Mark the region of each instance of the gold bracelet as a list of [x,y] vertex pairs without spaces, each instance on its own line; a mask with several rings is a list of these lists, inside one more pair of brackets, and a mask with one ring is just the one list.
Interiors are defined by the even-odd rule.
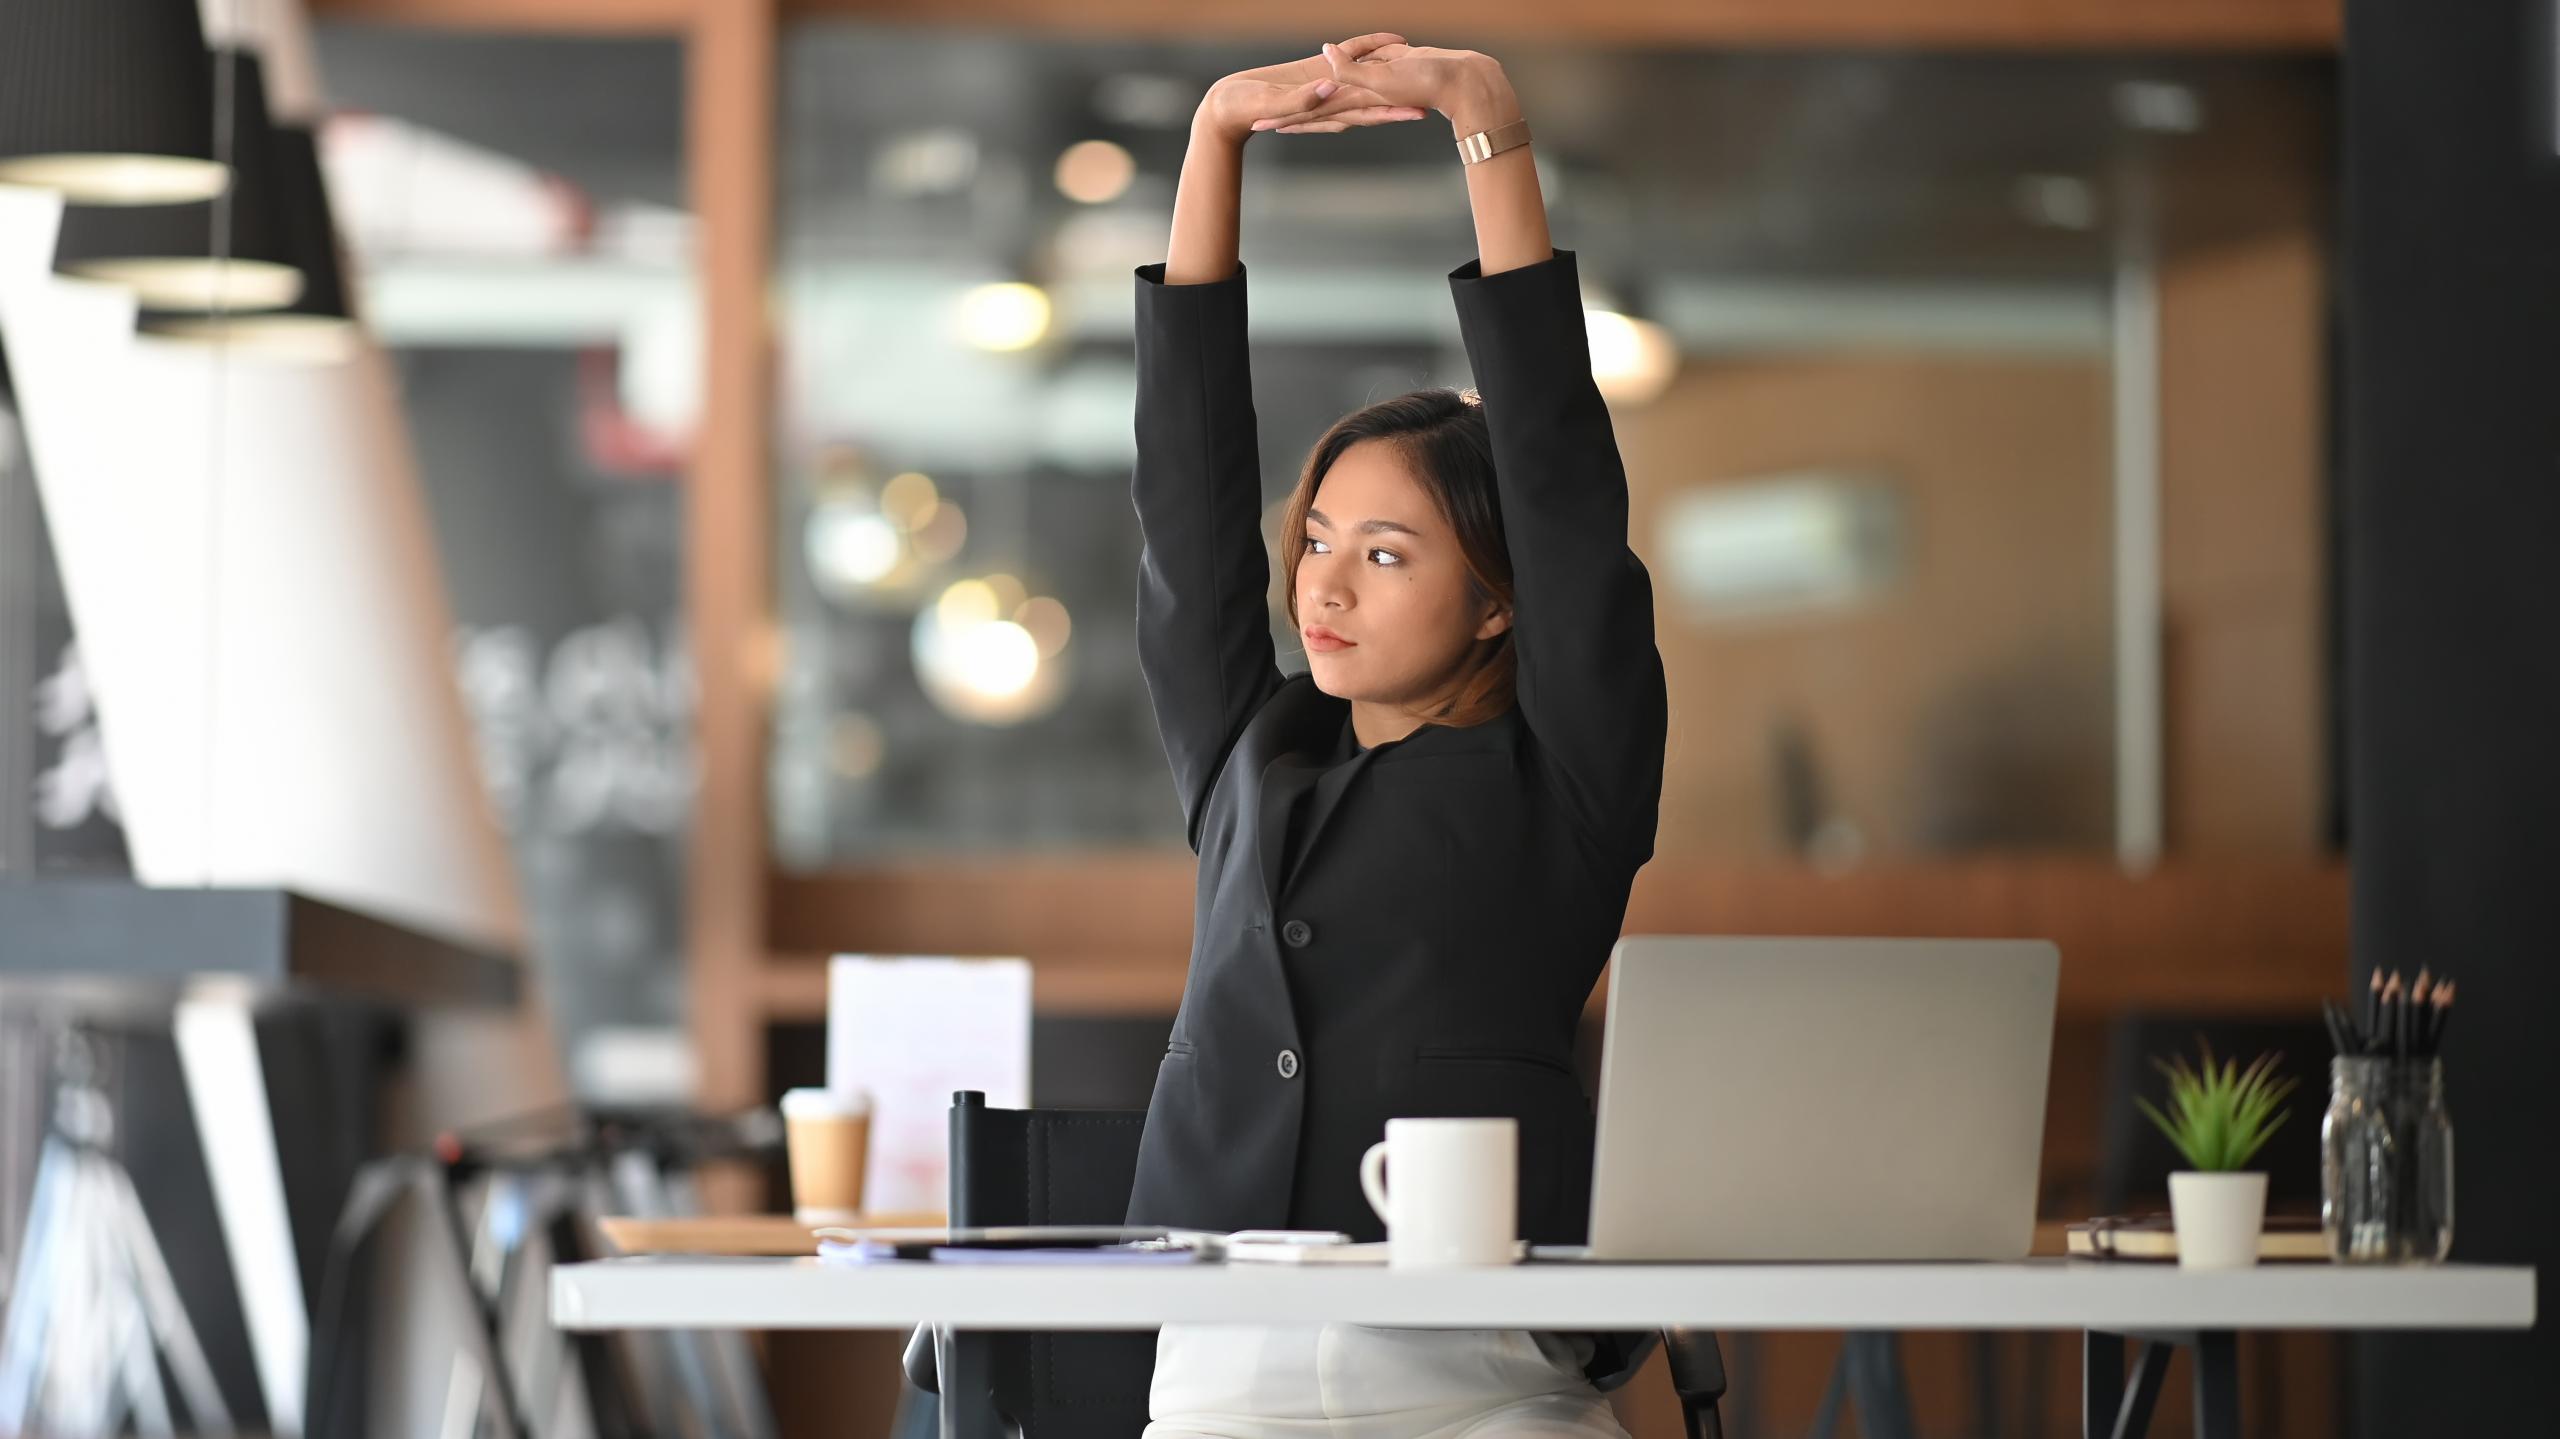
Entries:
[[1523,118],[1495,128],[1471,134],[1455,142],[1464,165],[1474,165],[1503,152],[1530,143],[1531,136],[1527,121]]

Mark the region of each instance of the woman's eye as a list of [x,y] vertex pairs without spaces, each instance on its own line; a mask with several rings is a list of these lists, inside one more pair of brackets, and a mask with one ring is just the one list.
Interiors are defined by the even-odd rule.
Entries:
[[1305,547],[1308,552],[1320,554],[1328,552],[1323,541],[1310,536],[1305,539]]
[[1369,558],[1385,567],[1402,563],[1400,555],[1393,551],[1381,548],[1373,548],[1367,552]]

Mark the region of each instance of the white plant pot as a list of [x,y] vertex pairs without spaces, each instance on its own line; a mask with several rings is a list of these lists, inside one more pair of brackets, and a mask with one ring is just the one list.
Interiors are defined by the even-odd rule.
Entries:
[[2182,1172],[2170,1175],[2170,1195],[2181,1268],[2195,1270],[2232,1269],[2253,1267],[2258,1261],[2260,1235],[2263,1225],[2268,1179],[2263,1172]]

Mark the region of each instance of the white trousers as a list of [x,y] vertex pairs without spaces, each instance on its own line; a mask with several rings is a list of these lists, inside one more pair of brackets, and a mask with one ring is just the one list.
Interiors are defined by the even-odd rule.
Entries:
[[1328,1324],[1291,1326],[1169,1325],[1161,1329],[1145,1439],[1629,1439],[1606,1400],[1583,1373],[1590,1340],[1516,1330],[1431,1330]]

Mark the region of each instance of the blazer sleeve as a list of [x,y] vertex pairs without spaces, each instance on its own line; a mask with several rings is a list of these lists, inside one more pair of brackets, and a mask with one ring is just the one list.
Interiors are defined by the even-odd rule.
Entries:
[[1241,730],[1281,684],[1266,601],[1270,570],[1260,527],[1262,477],[1247,350],[1245,272],[1214,283],[1168,286],[1160,263],[1136,270],[1136,457],[1132,491],[1142,539],[1137,598],[1137,636],[1141,668],[1185,813],[1187,836],[1196,853],[1206,801]]
[[1611,421],[1592,375],[1574,252],[1559,249],[1550,260],[1485,276],[1473,260],[1450,275],[1464,346],[1484,405],[1514,581],[1517,705],[1566,801],[1596,847],[1612,857],[1639,864],[1651,856],[1658,821],[1668,698],[1656,641],[1650,575],[1628,545],[1628,488]]

